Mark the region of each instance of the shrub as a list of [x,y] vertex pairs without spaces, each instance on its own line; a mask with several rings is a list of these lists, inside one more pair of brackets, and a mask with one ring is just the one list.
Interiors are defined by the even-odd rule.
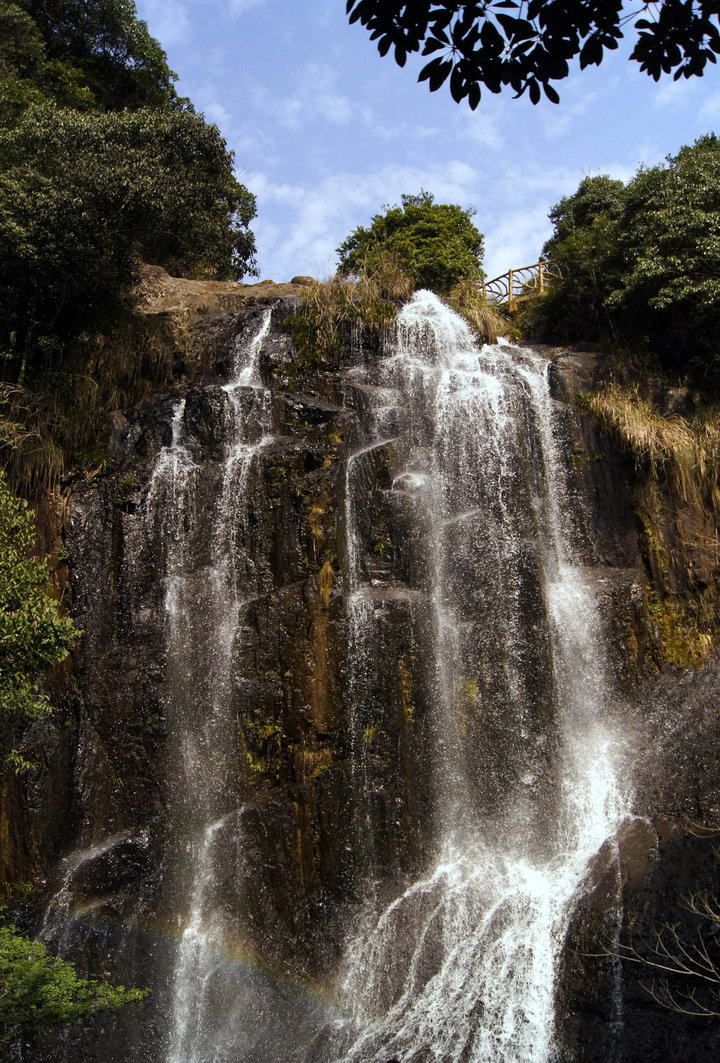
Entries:
[[400,267],[412,280],[415,288],[428,288],[439,294],[447,294],[461,280],[479,280],[484,276],[481,265],[484,248],[482,236],[471,220],[474,212],[455,205],[435,204],[432,195],[422,190],[418,195],[402,195],[401,206],[388,207],[383,214],[375,215],[369,228],[359,227],[338,247],[341,275],[364,275],[378,270],[386,254],[390,252]]

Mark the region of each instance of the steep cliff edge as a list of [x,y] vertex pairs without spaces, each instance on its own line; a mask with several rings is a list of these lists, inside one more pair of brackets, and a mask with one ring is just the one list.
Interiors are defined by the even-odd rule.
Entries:
[[[256,1002],[259,1020],[230,1058],[289,1061],[331,1014],[323,989],[339,964],[344,928],[369,878],[387,896],[422,870],[433,827],[428,787],[433,682],[424,648],[433,622],[419,589],[428,547],[412,532],[413,482],[398,483],[397,418],[390,402],[379,443],[368,438],[368,408],[383,409],[380,388],[357,370],[380,357],[355,335],[338,367],[293,366],[295,353],[282,322],[296,306],[301,286],[247,286],[168,281],[158,273],[146,279],[147,332],[174,362],[175,383],[114,419],[108,469],[72,484],[66,542],[75,616],[86,633],[75,668],[76,689],[53,718],[38,729],[43,761],[31,779],[9,783],[3,795],[6,880],[32,880],[45,938],[91,970],[154,989],[141,1014],[122,1013],[25,1057],[106,1062],[196,1058],[190,1033],[180,1031],[168,1048],[167,1019],[183,989],[176,942],[208,898],[184,865],[212,859],[214,903],[234,918],[231,957],[231,986]],[[608,368],[595,356],[548,351],[578,542],[612,636],[608,647],[637,757],[633,821],[612,852],[603,852],[570,931],[559,1033],[567,1061],[691,1058],[712,1059],[718,1037],[658,1008],[637,989],[634,971],[576,955],[591,951],[606,908],[623,908],[623,927],[642,939],[691,890],[720,885],[705,834],[720,824],[719,717],[720,670],[711,651],[697,670],[666,663],[668,599],[687,615],[718,585],[714,517],[698,492],[679,493],[671,477],[649,476],[577,398],[602,383]],[[477,688],[468,680],[457,696],[465,728],[486,734],[482,764],[490,814],[521,769],[496,719],[482,718]],[[348,553],[372,590],[373,621],[382,633],[382,655],[348,658],[361,629],[349,610]],[[184,779],[217,772],[205,811],[213,829],[196,843]],[[190,751],[181,740],[190,718],[215,720]],[[537,689],[548,682],[542,631],[532,672]],[[526,611],[532,614],[539,592],[528,570]],[[229,635],[222,626],[223,607],[240,619]],[[241,413],[242,437],[228,423],[230,408]],[[351,489],[357,536],[347,537]],[[485,609],[479,589],[472,616]]]

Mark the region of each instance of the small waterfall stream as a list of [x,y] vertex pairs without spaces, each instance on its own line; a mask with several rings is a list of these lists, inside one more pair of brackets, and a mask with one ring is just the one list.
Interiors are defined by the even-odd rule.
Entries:
[[[403,428],[394,443],[397,470],[393,489],[411,492],[419,530],[428,536],[427,566],[417,582],[432,604],[434,641],[432,731],[436,863],[384,908],[372,896],[346,951],[346,973],[341,998],[352,1021],[338,1023],[336,1051],[324,1050],[323,1059],[379,1063],[391,1059],[451,1063],[546,1063],[553,1058],[555,974],[569,920],[596,852],[616,831],[627,809],[620,754],[608,719],[610,690],[595,595],[578,555],[564,467],[557,439],[544,359],[503,343],[479,352],[466,325],[432,294],[420,291],[399,315],[395,345],[381,365],[380,386],[394,391],[402,408]],[[371,655],[383,651],[372,629],[373,584],[361,584],[356,567],[351,586],[350,629]],[[353,501],[349,501],[348,557],[356,557]]]
[[252,338],[237,340],[232,377],[220,392],[223,452],[220,475],[204,570],[198,574],[188,560],[190,543],[198,555],[193,489],[196,477],[209,474],[194,463],[184,439],[184,400],[174,409],[172,442],[159,456],[149,490],[147,511],[151,520],[164,519],[167,538],[166,583],[167,704],[173,727],[174,820],[175,872],[181,934],[175,966],[166,1063],[205,1063],[230,1059],[222,1034],[227,1015],[217,1013],[225,1006],[232,1010],[232,998],[238,987],[227,959],[227,936],[234,922],[226,920],[219,886],[229,851],[237,851],[242,809],[236,803],[238,765],[241,761],[233,708],[234,659],[242,632],[241,613],[243,598],[257,594],[257,574],[242,547],[247,538],[248,481],[260,452],[272,442],[269,395],[259,376],[259,355],[270,325],[271,309],[266,310]]

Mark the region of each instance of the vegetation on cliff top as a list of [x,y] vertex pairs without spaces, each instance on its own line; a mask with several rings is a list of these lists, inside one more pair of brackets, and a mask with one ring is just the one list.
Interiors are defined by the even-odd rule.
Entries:
[[640,170],[627,184],[602,176],[585,178],[573,195],[563,198],[550,213],[555,229],[542,254],[560,267],[562,278],[545,299],[536,301],[530,311],[534,331],[544,339],[563,342],[596,341],[642,354],[664,371],[675,376],[689,376],[691,382],[706,393],[720,393],[720,139],[710,133],[667,159],[666,165]]
[[480,280],[484,276],[481,263],[484,251],[483,237],[471,220],[474,212],[453,204],[436,204],[431,194],[422,190],[418,195],[401,195],[401,205],[384,208],[384,212],[374,216],[369,227],[359,227],[337,248],[340,261],[339,272],[343,275],[360,275],[375,272],[384,255],[390,253],[412,280],[415,288],[426,288],[446,296],[456,284],[463,280]]
[[419,288],[427,288],[447,297],[452,306],[465,317],[483,340],[493,342],[503,330],[505,321],[483,301],[478,283],[485,276],[482,269],[483,237],[471,220],[473,213],[456,205],[436,204],[432,195],[422,190],[417,195],[401,195],[401,206],[386,207],[383,213],[374,216],[368,228],[360,226],[338,247],[339,267],[336,275],[325,283],[314,282],[304,290],[301,307],[287,319],[286,326],[299,353],[292,368],[295,377],[320,366],[335,366],[348,344],[353,326],[364,328],[375,343],[392,324],[399,304]]
[[233,160],[218,130],[176,94],[164,52],[137,17],[133,0],[0,0],[0,361],[4,382],[5,420],[17,422],[44,439],[45,449],[67,452],[71,445],[61,432],[47,433],[59,377],[87,377],[98,345],[127,314],[140,262],[147,261],[180,275],[237,279],[254,271],[254,238],[249,226],[255,212],[255,198],[233,176]]

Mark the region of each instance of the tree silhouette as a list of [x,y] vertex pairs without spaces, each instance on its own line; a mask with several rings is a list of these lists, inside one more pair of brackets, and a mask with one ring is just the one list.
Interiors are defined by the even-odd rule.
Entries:
[[481,86],[496,94],[508,86],[520,97],[527,91],[533,104],[539,102],[543,91],[549,100],[559,103],[559,95],[551,83],[568,77],[570,61],[579,58],[580,68],[600,64],[606,50],[615,50],[628,25],[637,35],[631,56],[656,82],[662,74],[673,74],[675,79],[702,75],[708,62],[715,63],[720,49],[719,9],[717,0],[655,0],[628,11],[619,0],[486,0],[461,4],[440,0],[347,0],[346,8],[351,23],[359,22],[368,29],[382,57],[392,49],[397,63],[402,67],[411,53],[434,57],[422,68],[418,81],[427,81],[432,92],[449,80],[451,96],[458,102],[466,98],[474,110],[481,99]]

